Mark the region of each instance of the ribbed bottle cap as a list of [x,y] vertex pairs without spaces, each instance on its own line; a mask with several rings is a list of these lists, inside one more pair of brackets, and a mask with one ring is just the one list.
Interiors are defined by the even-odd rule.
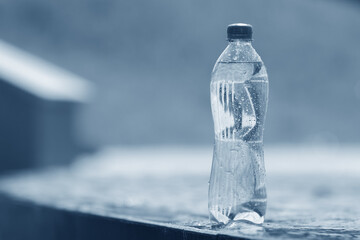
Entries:
[[232,24],[228,25],[227,32],[227,36],[229,40],[234,39],[240,39],[251,40],[252,38],[252,27],[250,24],[240,23],[234,23],[236,24]]

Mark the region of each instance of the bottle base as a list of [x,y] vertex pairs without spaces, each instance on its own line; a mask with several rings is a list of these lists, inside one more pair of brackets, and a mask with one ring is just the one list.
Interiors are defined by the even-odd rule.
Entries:
[[237,225],[236,223],[250,223],[258,225],[261,225],[264,221],[264,216],[260,216],[258,213],[254,212],[241,212],[243,213],[239,213],[232,219],[221,214],[216,214],[218,218],[215,218],[213,213],[211,213],[210,218],[210,220],[213,226],[218,227],[222,227],[231,228]]
[[[243,206],[242,211],[240,209],[236,209],[241,211],[232,212],[230,207],[229,211],[224,211],[224,209],[219,207],[213,207],[209,209],[210,215],[210,219],[211,223],[215,226],[218,225],[219,227],[223,226],[224,227],[231,227],[232,225],[236,225],[237,222],[244,223],[261,224],[264,222],[264,214],[259,214],[265,212],[257,211],[253,209],[245,208]],[[262,207],[265,208],[266,204]],[[260,210],[262,209],[257,209]]]

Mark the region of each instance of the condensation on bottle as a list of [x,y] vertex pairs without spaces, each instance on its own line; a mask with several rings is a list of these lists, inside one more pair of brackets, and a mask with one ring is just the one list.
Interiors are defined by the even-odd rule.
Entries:
[[229,43],[217,61],[212,72],[212,77],[210,86],[211,96],[211,105],[214,124],[215,139],[211,174],[209,183],[208,204],[210,219],[213,223],[228,226],[232,226],[238,222],[248,222],[258,224],[263,223],[266,210],[267,200],[265,181],[265,173],[263,143],[263,131],[268,99],[268,77],[264,64],[252,45],[252,25],[238,23],[229,25],[227,29]]

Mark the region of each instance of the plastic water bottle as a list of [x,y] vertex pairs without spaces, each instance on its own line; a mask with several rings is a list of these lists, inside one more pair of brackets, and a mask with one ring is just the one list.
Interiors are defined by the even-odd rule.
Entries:
[[263,131],[268,99],[268,76],[264,65],[260,57],[252,46],[252,25],[238,23],[229,25],[227,31],[229,44],[220,56],[213,69],[211,83],[211,104],[214,123],[215,139],[212,168],[209,185],[209,206],[210,220],[215,223],[232,227],[242,221],[258,224],[263,223],[267,203],[263,146]]

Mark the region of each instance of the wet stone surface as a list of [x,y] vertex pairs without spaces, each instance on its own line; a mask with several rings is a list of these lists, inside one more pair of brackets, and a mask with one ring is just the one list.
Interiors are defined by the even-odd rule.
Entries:
[[[161,234],[161,239],[203,239],[274,239],[360,239],[360,207],[358,203],[360,198],[360,177],[357,173],[359,165],[352,165],[353,171],[338,167],[324,171],[323,166],[310,161],[307,166],[315,171],[305,171],[298,166],[291,171],[284,166],[284,170],[276,171],[270,166],[267,176],[268,206],[265,221],[262,226],[243,223],[232,229],[214,227],[209,223],[207,208],[207,193],[211,154],[208,149],[188,149],[152,150],[146,149],[141,151],[129,150],[118,150],[104,151],[94,156],[82,158],[70,167],[18,173],[2,177],[0,181],[0,236],[11,237],[11,233],[4,228],[15,225],[17,229],[24,229],[22,234],[29,234],[24,226],[36,237],[46,230],[40,230],[35,235],[33,230],[39,227],[53,229],[46,235],[57,239],[65,233],[74,234],[65,236],[75,238],[98,229],[100,233],[106,230],[114,238],[124,235],[132,239],[142,239],[141,231],[149,238],[157,239]],[[276,157],[279,152],[270,151],[268,164],[275,166]],[[97,217],[95,223],[89,221],[87,216]],[[26,210],[27,205],[36,207],[31,211]],[[101,219],[112,219],[109,223],[103,223]],[[302,156],[314,155],[302,151]],[[48,215],[53,208],[57,212]],[[323,171],[315,170],[322,167]],[[108,225],[115,226],[108,229]],[[121,226],[125,226],[123,232]]]

